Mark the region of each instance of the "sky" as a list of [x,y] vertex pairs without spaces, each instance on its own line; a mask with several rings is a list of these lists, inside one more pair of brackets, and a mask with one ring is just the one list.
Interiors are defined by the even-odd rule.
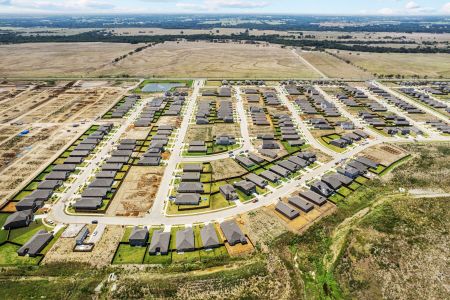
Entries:
[[348,0],[344,1],[324,0],[0,0],[0,13],[23,14],[114,14],[122,13],[155,14],[211,13],[262,14],[320,14],[343,15],[450,15],[450,1],[426,0],[427,1],[417,0],[413,1],[407,0]]

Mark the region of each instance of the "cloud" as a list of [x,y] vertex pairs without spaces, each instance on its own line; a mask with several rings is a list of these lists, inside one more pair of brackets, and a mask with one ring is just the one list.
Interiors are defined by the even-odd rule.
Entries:
[[57,1],[35,0],[0,0],[0,5],[12,7],[18,9],[28,9],[40,11],[47,11],[70,12],[88,12],[94,10],[107,10],[115,8],[115,5],[112,4],[105,1],[93,0],[71,0]]
[[266,1],[260,1],[238,0],[205,0],[201,3],[185,2],[179,2],[175,5],[180,8],[193,11],[194,10],[212,11],[216,11],[220,9],[253,9],[262,8],[266,7],[270,5],[270,3]]
[[445,14],[450,14],[450,2],[448,2],[442,6],[441,11]]

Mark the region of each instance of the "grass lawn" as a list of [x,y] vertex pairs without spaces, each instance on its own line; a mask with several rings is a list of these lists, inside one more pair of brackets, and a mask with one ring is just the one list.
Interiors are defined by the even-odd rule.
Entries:
[[348,188],[343,186],[337,190],[338,193],[345,197],[346,197],[352,193],[352,192],[353,191]]
[[113,259],[113,264],[140,264],[143,262],[144,256],[145,256],[147,247],[134,247],[127,244],[120,244],[118,248],[117,252]]
[[356,182],[352,182],[349,186],[349,188],[353,190],[356,190],[362,185]]
[[338,194],[333,194],[333,195],[328,198],[328,199],[334,203],[337,203],[345,199],[344,197]]
[[[0,243],[1,243],[7,240],[8,232],[7,230],[0,230]],[[7,218],[10,214],[1,213],[0,216],[0,228],[2,228]]]
[[128,242],[129,240],[129,236],[130,236],[133,229],[133,227],[126,227],[125,230],[124,234],[121,240],[121,242]]
[[144,260],[144,264],[170,264],[172,261],[172,253],[170,252],[166,255],[150,255],[147,250],[147,252],[145,254]]
[[25,243],[37,232],[42,229],[46,230],[46,228],[42,223],[40,220],[32,222],[28,227],[13,229],[10,231],[10,235],[9,240],[16,243],[24,245],[23,244]]
[[203,229],[203,225],[196,225],[194,226],[193,227],[194,234],[195,248],[198,249],[203,247],[203,244],[201,238],[200,231],[202,227]]
[[363,184],[367,182],[368,180],[367,178],[360,176],[356,178],[355,181],[356,182],[360,184]]
[[328,143],[323,140],[323,138],[318,138],[317,140],[323,145],[328,148],[336,152],[341,153],[346,151],[346,149],[344,148],[337,147]]
[[229,255],[227,251],[225,246],[223,246],[209,250],[207,250],[203,249],[199,251],[200,257],[201,260],[204,261],[220,258],[225,258],[229,257]]
[[381,165],[377,165],[379,166],[376,169],[372,168],[368,169],[372,172],[376,174],[378,174],[382,173],[385,168],[385,167]]
[[172,255],[172,262],[177,263],[184,263],[195,262],[200,260],[200,252],[199,250],[195,250],[195,251],[181,253],[173,252]]
[[24,199],[27,195],[31,194],[31,191],[22,191],[13,199],[16,200],[20,200]]
[[16,245],[10,243],[6,243],[1,246],[0,247],[0,266],[3,265],[37,265],[42,257],[36,257],[20,256],[16,253],[17,251],[20,247]]

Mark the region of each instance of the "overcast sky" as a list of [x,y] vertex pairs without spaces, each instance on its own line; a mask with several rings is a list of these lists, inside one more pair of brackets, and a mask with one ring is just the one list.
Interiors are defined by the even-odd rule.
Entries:
[[0,13],[14,13],[25,14],[34,13],[47,14],[70,13],[74,14],[99,13],[108,13],[112,14],[121,13],[239,13],[290,14],[326,14],[349,15],[353,14],[384,15],[450,15],[450,1],[429,0],[425,1],[419,0],[413,1],[391,0],[348,0],[344,1],[328,0],[0,0]]

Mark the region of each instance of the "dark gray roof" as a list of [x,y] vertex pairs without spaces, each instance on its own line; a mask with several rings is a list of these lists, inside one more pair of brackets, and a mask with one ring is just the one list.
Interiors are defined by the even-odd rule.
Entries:
[[181,175],[181,181],[199,181],[201,176],[201,173],[197,172],[189,172]]
[[66,180],[68,177],[70,173],[71,172],[61,171],[51,171],[47,176],[46,174],[45,179],[52,180]]
[[200,194],[194,193],[182,193],[176,195],[175,204],[178,205],[198,205],[200,200]]
[[135,226],[132,231],[129,237],[129,242],[136,241],[141,241],[146,242],[148,239],[149,233],[147,228],[146,227],[142,228]]
[[29,225],[34,216],[32,210],[21,210],[23,211],[19,211],[15,212],[8,216],[3,225],[5,229],[21,227],[25,227]]
[[278,182],[276,181],[280,180],[280,176],[272,171],[266,170],[260,174],[260,176],[272,182]]
[[284,177],[288,176],[291,172],[288,170],[277,165],[275,165],[268,169],[271,171],[283,177]]
[[43,250],[48,243],[53,239],[53,234],[44,230],[39,230],[36,234],[31,237],[23,246],[18,249],[17,253],[21,256],[23,256],[27,254],[30,256],[35,256],[40,253],[39,252]]
[[83,197],[93,197],[97,198],[98,197],[105,198],[110,189],[106,188],[87,188],[83,191],[82,196]]
[[253,161],[248,158],[244,156],[236,156],[236,161],[245,167],[251,167],[255,165],[255,163]]
[[301,209],[302,211],[307,212],[308,212],[314,208],[314,206],[309,202],[303,198],[302,198],[298,196],[295,196],[288,198],[288,202],[294,206]]
[[61,180],[45,180],[41,182],[40,182],[38,186],[38,189],[41,190],[53,190],[61,185],[62,185],[63,181]]
[[248,158],[258,164],[264,163],[265,161],[265,159],[253,153],[250,153],[248,156]]
[[96,178],[93,182],[89,184],[89,187],[105,187],[110,188],[114,182],[114,179],[110,178]]
[[75,171],[75,170],[77,166],[76,164],[61,164],[53,166],[52,170],[55,171],[68,171],[70,172]]
[[119,170],[123,167],[123,163],[107,163],[102,166],[102,171],[117,171]]
[[52,194],[52,190],[44,189],[37,189],[39,190],[35,190],[24,198],[25,199],[41,200],[45,201],[49,199],[50,198]]
[[202,228],[200,231],[201,239],[202,240],[203,248],[211,248],[216,247],[220,245],[216,230],[215,231],[215,226],[211,223]]
[[100,171],[100,172],[96,174],[96,178],[115,178],[115,177],[117,173],[117,171]]
[[268,183],[266,182],[268,181],[263,178],[253,173],[250,173],[243,178],[247,179],[249,181],[253,182],[253,183],[262,188],[264,188]]
[[315,204],[320,206],[326,203],[327,201],[325,197],[321,196],[321,195],[309,190],[305,191],[303,191],[299,193],[299,197],[300,196]]
[[203,170],[203,166],[200,164],[185,164],[183,167],[183,171],[186,172],[201,172]]
[[95,210],[99,209],[102,205],[103,201],[102,202],[102,197],[82,197],[82,198],[76,201],[73,205],[74,208],[78,210]]
[[163,232],[163,230],[155,230],[152,235],[151,242],[149,248],[149,253],[151,254],[155,254],[157,253],[166,254],[168,253],[171,234],[170,232]]
[[378,163],[377,163],[372,160],[365,157],[359,156],[361,157],[357,157],[356,160],[357,161],[362,164],[372,168],[376,168],[378,167]]
[[160,164],[161,158],[160,156],[144,156],[139,160],[138,165],[147,166],[157,166]]
[[194,235],[193,228],[189,227],[184,229],[176,231],[176,247],[177,251],[191,251],[195,249]]
[[220,227],[227,240],[230,245],[234,245],[237,243],[241,243],[245,244],[247,243],[247,239],[235,221],[236,220],[228,220],[228,221],[221,222]]
[[203,184],[200,182],[182,182],[179,184],[178,191],[180,193],[204,193],[204,191]]
[[300,214],[300,212],[298,210],[291,206],[281,201],[276,204],[275,209],[282,214],[291,220],[299,216]]

